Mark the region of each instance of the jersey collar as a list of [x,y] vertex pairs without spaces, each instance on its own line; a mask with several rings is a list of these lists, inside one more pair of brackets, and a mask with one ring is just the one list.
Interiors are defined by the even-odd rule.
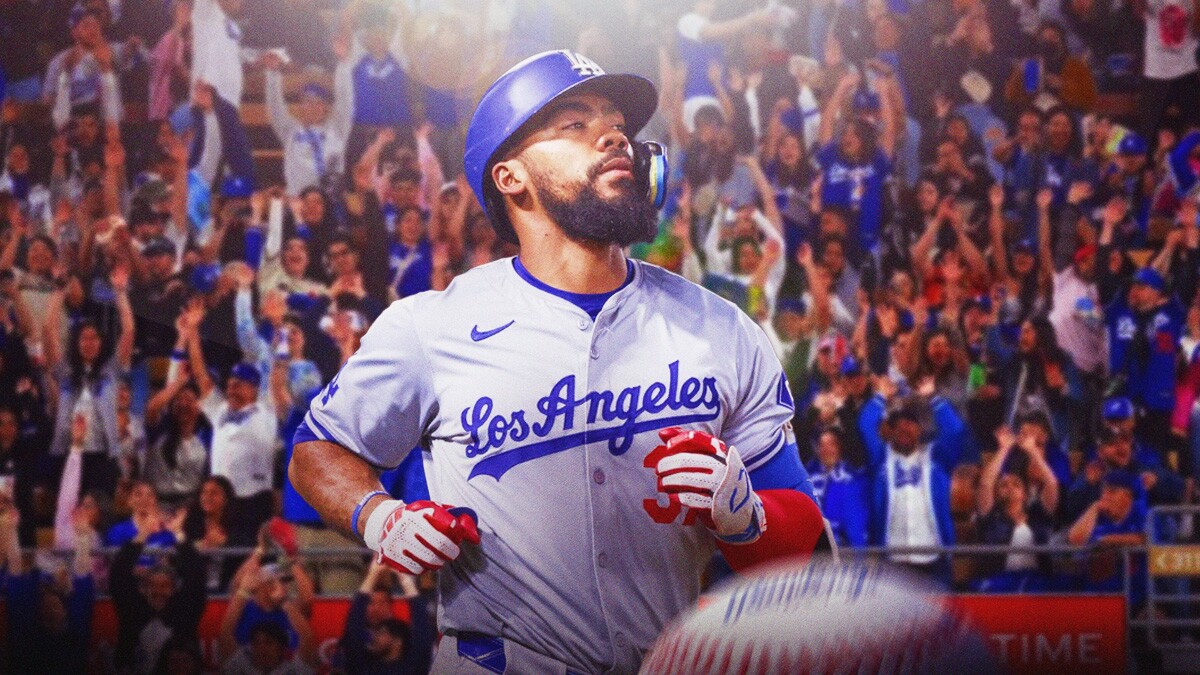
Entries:
[[[554,306],[567,307],[574,313],[587,315],[594,321],[601,315],[616,310],[640,284],[643,276],[638,263],[627,257],[627,276],[625,282],[617,289],[609,293],[597,294],[578,294],[555,288],[535,278],[526,270],[517,257],[511,257],[503,266],[512,276],[521,292],[528,293]],[[589,304],[600,301],[601,307],[594,318],[585,309]]]

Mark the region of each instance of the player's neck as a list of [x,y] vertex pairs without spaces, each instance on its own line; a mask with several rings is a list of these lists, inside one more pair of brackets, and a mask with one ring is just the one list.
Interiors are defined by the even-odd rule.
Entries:
[[565,238],[557,239],[548,238],[530,245],[522,244],[519,256],[521,263],[532,276],[543,283],[556,289],[572,293],[589,294],[609,293],[621,287],[627,279],[628,270],[623,249],[615,244],[595,244],[575,242]]

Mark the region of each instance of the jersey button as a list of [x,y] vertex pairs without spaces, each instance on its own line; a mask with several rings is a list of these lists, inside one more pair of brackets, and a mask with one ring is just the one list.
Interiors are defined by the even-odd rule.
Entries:
[[578,327],[581,331],[586,330],[589,326],[589,321],[580,317],[577,324]]
[[605,472],[601,469],[596,469],[593,474],[593,478],[596,483],[601,485],[605,483],[606,477]]
[[606,553],[600,552],[597,557],[597,562],[599,567],[604,568],[607,566],[608,559]]

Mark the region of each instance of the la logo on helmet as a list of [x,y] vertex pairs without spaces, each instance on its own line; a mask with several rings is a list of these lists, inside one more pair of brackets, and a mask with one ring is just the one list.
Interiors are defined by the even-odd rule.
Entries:
[[604,71],[600,66],[590,59],[582,55],[572,51],[564,50],[563,53],[571,63],[572,67],[580,76],[587,77],[603,75]]

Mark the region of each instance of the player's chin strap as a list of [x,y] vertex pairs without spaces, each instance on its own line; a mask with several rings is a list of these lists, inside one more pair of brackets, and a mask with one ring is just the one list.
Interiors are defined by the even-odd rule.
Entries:
[[668,186],[668,166],[666,152],[661,144],[654,142],[632,142],[634,170],[637,179],[646,191],[649,199],[656,209],[662,208],[665,202]]

